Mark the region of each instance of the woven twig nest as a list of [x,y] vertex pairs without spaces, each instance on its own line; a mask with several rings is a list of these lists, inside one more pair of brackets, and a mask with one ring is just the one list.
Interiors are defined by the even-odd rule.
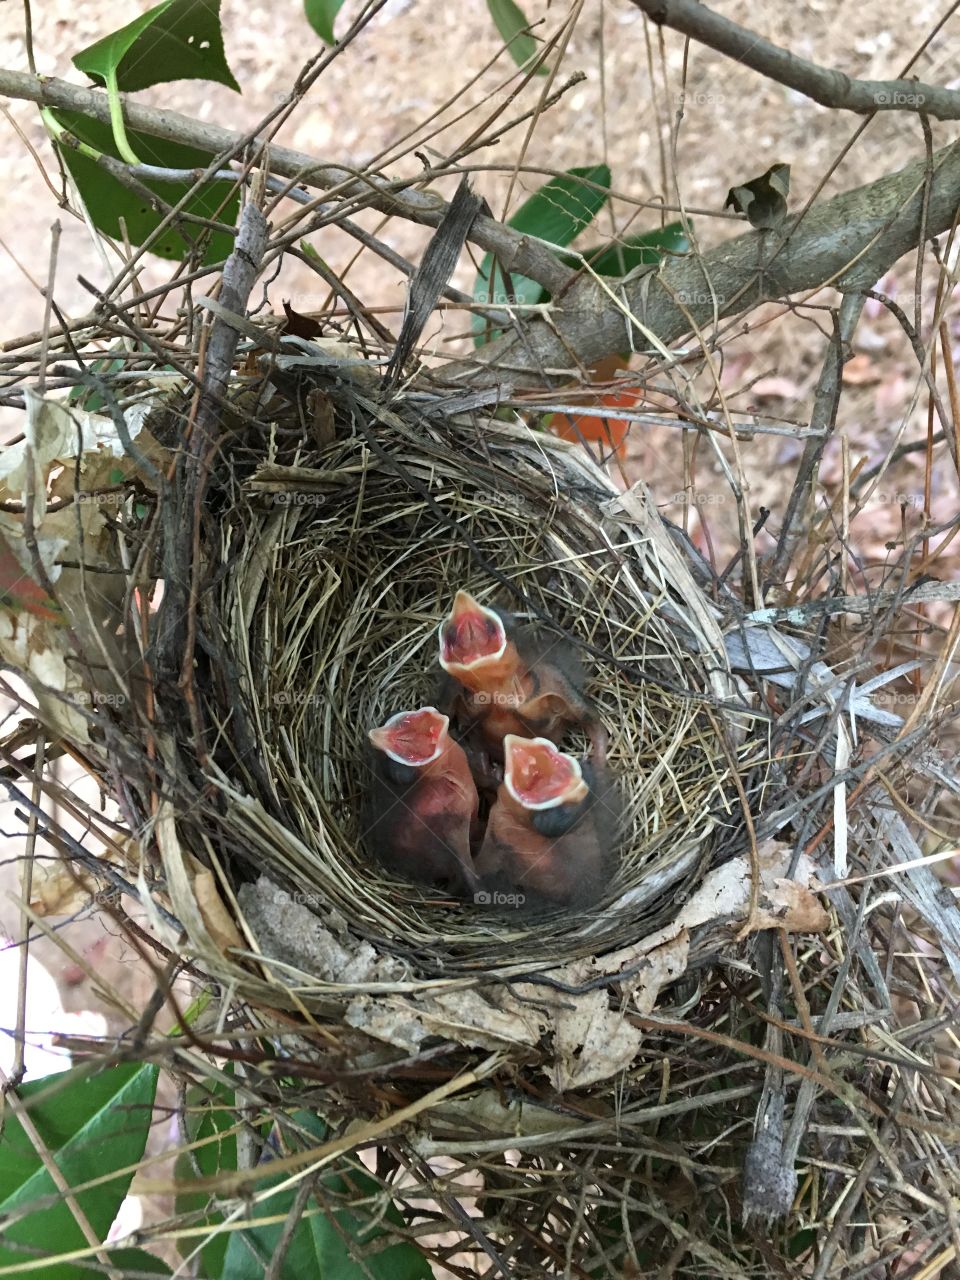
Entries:
[[[322,1012],[399,1045],[415,1043],[376,1008],[385,985],[414,999],[444,983],[476,989],[590,956],[592,980],[621,974],[630,948],[672,922],[711,864],[744,852],[744,810],[758,794],[768,750],[756,729],[741,683],[731,674],[715,614],[641,485],[623,495],[579,447],[527,427],[450,411],[449,399],[423,388],[379,403],[368,370],[357,371],[311,369],[308,389],[279,379],[284,395],[260,381],[240,393],[237,430],[226,439],[199,533],[196,660],[187,680],[157,677],[147,699],[132,643],[106,664],[98,660],[104,632],[120,629],[122,598],[112,591],[109,616],[89,636],[81,700],[96,708],[92,738],[82,721],[85,754],[106,748],[100,772],[123,792],[156,876],[154,922],[178,950],[232,992],[273,1008]],[[401,709],[431,703],[437,691],[437,625],[459,586],[565,632],[581,649],[593,697],[610,737],[609,761],[618,798],[615,871],[602,897],[587,911],[557,909],[537,918],[490,902],[459,902],[387,872],[373,856],[362,817],[369,778],[367,731]],[[461,1043],[493,1043],[485,1015],[466,1019]],[[181,418],[169,401],[148,420],[161,441]],[[145,453],[159,454],[148,430],[135,446],[141,487]],[[142,558],[141,593],[156,595]],[[303,426],[305,401],[323,430]],[[564,745],[576,753],[587,747],[574,732]],[[109,531],[100,528],[98,546],[108,555]],[[78,626],[89,602],[71,611]],[[158,756],[164,784],[155,789]]]
[[[285,905],[313,908],[321,921],[332,910],[361,946],[405,957],[411,984],[484,969],[492,976],[623,945],[666,921],[709,860],[718,832],[739,827],[743,816],[730,776],[745,722],[716,708],[739,697],[713,617],[663,526],[637,490],[626,501],[580,449],[542,434],[496,422],[459,422],[400,403],[384,416],[366,415],[380,450],[346,413],[341,415],[336,441],[314,451],[301,450],[293,466],[264,460],[235,489],[234,505],[222,512],[206,552],[215,587],[202,611],[205,630],[228,662],[210,681],[207,710],[218,734],[238,744],[255,735],[257,754],[225,763],[219,821],[224,850],[286,891]],[[504,597],[503,577],[517,589],[510,607],[549,619],[585,644],[593,694],[611,737],[611,765],[623,802],[617,873],[599,903],[587,913],[554,912],[543,920],[444,899],[436,891],[391,876],[370,856],[362,828],[362,798],[368,782],[366,730],[402,708],[431,702],[437,685],[437,627],[458,585],[494,601]],[[209,829],[204,809],[179,815],[181,838],[191,849]],[[232,737],[231,726],[243,721],[250,732]],[[189,776],[196,762],[182,761],[177,771]],[[311,1003],[301,980],[297,997]]]
[[[728,972],[750,968],[750,952],[734,944],[750,930],[824,931],[829,918],[808,888],[811,862],[770,839],[771,755],[809,753],[810,743],[782,736],[774,754],[763,717],[727,657],[748,633],[750,666],[775,673],[806,661],[783,634],[762,644],[742,627],[724,636],[700,566],[639,486],[622,494],[581,449],[520,424],[464,412],[463,402],[426,382],[382,400],[371,377],[325,363],[314,366],[306,384],[238,379],[182,581],[190,583],[192,661],[163,665],[156,601],[170,592],[170,526],[157,478],[170,475],[187,402],[144,383],[145,412],[127,417],[129,440],[95,448],[103,424],[31,399],[24,469],[35,466],[37,546],[63,620],[38,601],[5,623],[4,654],[33,689],[38,715],[104,785],[136,839],[96,860],[67,832],[54,833],[66,854],[144,904],[158,937],[262,1030],[320,1073],[309,1104],[362,1145],[387,1141],[399,1168],[384,1189],[418,1217],[436,1159],[452,1161],[467,1195],[482,1190],[490,1238],[527,1240],[516,1275],[546,1275],[588,1219],[600,1260],[607,1214],[635,1216],[632,1188],[651,1154],[644,1134],[667,1110],[690,1150],[753,1121],[760,1083],[729,1078],[714,1126],[713,1043],[749,1044],[706,1023],[688,1058],[678,1051],[696,984],[676,981],[702,960],[709,1007],[721,1010]],[[588,690],[606,726],[622,814],[615,875],[592,908],[534,916],[453,898],[386,873],[363,838],[368,728],[435,694],[438,625],[457,587],[572,636],[592,677]],[[781,1152],[782,1112],[749,1147],[750,1209],[775,1217],[790,1211],[799,1135]],[[819,940],[802,952],[803,980],[819,983],[825,945]],[[4,514],[4,534],[30,567],[22,520]],[[366,1085],[371,1076],[388,1087],[392,1115],[382,1122]],[[724,1136],[729,1177],[737,1177],[744,1153]],[[704,1243],[705,1274],[725,1275],[723,1258]],[[827,1098],[822,1114],[834,1125],[846,1114]],[[9,491],[29,493],[30,483],[12,470]],[[637,1150],[620,1149],[625,1125],[638,1137]],[[658,1044],[670,1062],[670,1079],[658,1075]],[[771,1040],[772,1070],[788,1059]],[[587,746],[574,732],[564,745],[576,753]],[[845,985],[858,1008],[870,997]]]

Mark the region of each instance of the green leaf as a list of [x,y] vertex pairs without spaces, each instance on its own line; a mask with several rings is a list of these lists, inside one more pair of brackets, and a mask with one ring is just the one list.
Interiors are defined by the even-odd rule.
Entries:
[[[159,1071],[154,1065],[119,1064],[94,1074],[82,1067],[25,1084],[18,1091],[32,1121],[69,1186],[73,1187],[117,1170],[127,1170],[75,1196],[99,1240],[104,1240],[131,1183],[133,1166],[141,1159],[147,1138]],[[56,1265],[55,1258],[65,1251],[87,1248],[89,1243],[63,1200],[38,1209],[5,1227],[0,1238],[0,1266],[13,1266],[32,1256],[51,1259],[43,1271],[44,1280],[85,1280],[90,1269],[71,1263]],[[45,1197],[58,1193],[22,1125],[8,1106],[0,1146],[0,1221]],[[9,1242],[23,1245],[22,1249],[5,1247]]]
[[611,175],[608,165],[598,165],[570,169],[558,177],[552,178],[530,197],[508,221],[508,225],[523,233],[533,235],[561,246],[569,245],[590,223],[608,200]]
[[[170,1276],[174,1273],[163,1260],[143,1250],[134,1248],[109,1249],[106,1252],[111,1264],[119,1270],[122,1275],[142,1273]],[[88,1267],[83,1273],[87,1278],[99,1274],[99,1267],[96,1272]]]
[[[560,246],[569,245],[594,218],[608,201],[611,176],[608,166],[601,164],[582,168],[573,168],[550,180],[523,203],[507,224],[525,234],[532,235]],[[488,253],[483,259],[474,287],[474,301],[495,306],[520,303],[529,304],[547,300],[546,291],[537,283],[520,274],[511,274],[509,291],[506,278],[499,265],[494,263],[493,255]],[[497,334],[488,332],[486,321],[480,316],[474,316],[473,325],[476,345],[481,345]]]
[[[125,221],[132,244],[141,245],[159,224],[163,215],[101,168],[94,160],[69,146],[61,145],[60,154],[75,180],[95,226],[106,234],[119,239],[121,216]],[[151,245],[151,251],[160,257],[182,262],[192,248],[186,237],[210,236],[200,262],[207,264],[224,260],[233,248],[234,237],[227,233],[208,233],[194,224],[183,223],[184,234],[173,225],[165,229],[160,238]],[[212,155],[191,147],[154,138],[146,134],[131,132],[129,137],[143,160],[153,165],[186,170],[207,167]],[[208,183],[187,201],[184,211],[231,225],[237,221],[240,195],[227,180]],[[73,112],[54,111],[55,122],[95,150],[118,157],[118,150],[110,126]],[[146,181],[142,183],[169,204],[178,203],[193,183]]]
[[[316,1211],[316,1201],[310,1201],[295,1231],[281,1271],[282,1280],[303,1280],[307,1277],[329,1280],[432,1280],[433,1272],[425,1258],[413,1245],[402,1241],[364,1257],[364,1266],[351,1259],[346,1242],[356,1241],[358,1254],[385,1233],[378,1227],[370,1228],[366,1219],[346,1208],[335,1211],[330,1217]],[[220,1280],[262,1280],[265,1261],[271,1259],[283,1230],[283,1222],[231,1233]],[[321,1185],[328,1195],[370,1199],[371,1209],[382,1193],[380,1186],[368,1173],[352,1168],[347,1173],[325,1175]],[[260,1202],[259,1213],[265,1217],[288,1212],[295,1200],[296,1188]],[[318,1117],[302,1111],[291,1117],[322,1141],[327,1130]],[[403,1219],[392,1201],[379,1221],[402,1226]],[[264,1189],[285,1179],[281,1174],[260,1184]]]
[[818,1232],[810,1227],[798,1231],[793,1235],[789,1237],[786,1243],[786,1252],[790,1258],[798,1258],[814,1246],[818,1238]]
[[[71,389],[67,398],[69,404],[76,405],[88,412],[96,412],[103,408],[105,401],[101,393],[91,387],[79,385]],[[105,357],[94,361],[89,366],[92,372],[99,374],[111,374],[125,367],[126,361],[121,358],[112,359]]]
[[311,26],[326,44],[333,45],[337,41],[334,32],[334,23],[336,16],[345,0],[304,0],[305,15]]
[[[514,0],[487,0],[488,8],[500,35],[517,65],[526,70],[528,65],[539,53],[539,44],[527,30],[530,24],[525,16]],[[536,74],[543,75],[548,74],[549,68],[542,63],[536,70]]]
[[212,80],[241,91],[226,62],[219,17],[220,0],[205,0],[204,4],[191,0],[164,0],[138,18],[75,55],[73,61],[75,66],[96,81],[107,84],[113,79],[120,91],[133,92],[159,83],[191,78]]
[[187,78],[213,79],[240,91],[226,63],[219,20],[219,0],[200,5],[191,0],[164,0],[160,4],[129,24],[74,56],[74,64],[93,79],[104,84],[108,92],[112,129],[118,153],[126,163],[137,164],[139,159],[128,138],[120,96],[121,90],[134,91],[161,82]]
[[[689,241],[681,222],[674,222],[654,231],[626,237],[606,245],[583,250],[582,255],[592,271],[601,276],[610,277],[622,277],[639,266],[657,263],[665,254],[682,254],[689,251]],[[579,259],[564,255],[564,260],[573,266],[580,266]]]

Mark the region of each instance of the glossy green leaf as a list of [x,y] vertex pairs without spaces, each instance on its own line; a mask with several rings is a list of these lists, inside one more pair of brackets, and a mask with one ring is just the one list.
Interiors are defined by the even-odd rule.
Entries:
[[[133,1166],[143,1157],[159,1070],[153,1065],[121,1064],[94,1074],[81,1068],[25,1084],[18,1091],[32,1122],[71,1188],[121,1169],[114,1177],[77,1194],[76,1199],[99,1240],[104,1240],[130,1186]],[[28,1257],[50,1259],[42,1273],[45,1280],[82,1280],[90,1275],[89,1268],[72,1263],[56,1264],[58,1254],[89,1246],[65,1201],[57,1200],[9,1224],[0,1237],[0,1266],[13,1266]],[[22,1125],[8,1106],[0,1146],[0,1221],[58,1193]]]
[[[61,154],[79,189],[95,225],[108,236],[121,238],[120,221],[123,217],[132,244],[141,245],[157,227],[163,215],[101,168],[94,160],[68,146],[60,146]],[[232,251],[234,237],[226,232],[206,232],[195,224],[182,223],[182,231],[170,225],[152,245],[150,251],[163,258],[182,261],[192,248],[185,236],[197,239],[208,236],[200,261],[205,264],[221,261]],[[129,137],[142,161],[155,165],[186,170],[207,167],[212,156],[196,149],[131,131]],[[226,181],[211,182],[187,201],[185,212],[234,225],[239,213],[239,193]],[[118,157],[118,149],[110,126],[73,112],[53,111],[57,123],[98,152]],[[147,181],[143,184],[170,205],[177,203],[191,186],[190,182],[165,182]]]
[[345,0],[304,0],[305,15],[311,26],[326,44],[333,45],[336,41],[334,30],[334,21]]
[[[283,1264],[280,1280],[303,1280],[307,1277],[329,1280],[430,1280],[434,1275],[427,1261],[411,1243],[399,1242],[374,1253],[365,1254],[364,1250],[385,1233],[378,1227],[369,1228],[368,1220],[346,1208],[335,1211],[331,1217],[316,1211],[316,1200],[308,1202],[307,1213],[297,1225]],[[220,1280],[262,1280],[265,1262],[272,1257],[284,1227],[282,1222],[231,1233]],[[321,1182],[327,1195],[370,1199],[371,1210],[380,1195],[380,1186],[370,1175],[356,1168],[347,1173],[326,1175]],[[258,1211],[264,1217],[288,1212],[297,1194],[292,1188],[260,1203]],[[326,1130],[320,1118],[301,1111],[292,1118],[322,1142]],[[404,1220],[392,1202],[379,1220],[401,1226]],[[356,1242],[356,1251],[365,1255],[362,1266],[351,1257],[348,1248],[348,1241]],[[285,1180],[281,1175],[260,1184],[263,1189]]]
[[508,225],[523,233],[532,235],[561,246],[569,245],[592,221],[608,200],[612,174],[606,164],[592,166],[572,168],[560,176],[552,178],[524,202],[514,215],[508,220]]
[[[559,246],[569,245],[591,222],[607,202],[611,180],[610,170],[605,164],[574,169],[550,180],[523,203],[507,224],[525,234],[532,235]],[[536,303],[546,300],[546,292],[539,284],[520,274],[510,274],[508,289],[507,279],[499,265],[494,263],[493,255],[488,253],[483,259],[474,287],[474,301],[495,306]],[[497,334],[488,332],[484,318],[475,315],[473,323],[476,344],[481,345]]]
[[[530,24],[525,16],[514,0],[487,0],[489,11],[500,35],[517,65],[524,69],[537,56],[540,47],[537,41],[527,30]],[[537,69],[536,74],[543,75],[548,74],[548,67],[542,63]]]
[[74,56],[73,64],[96,81],[107,84],[113,79],[120,91],[133,92],[158,83],[190,78],[213,80],[239,91],[239,87],[226,62],[219,16],[220,0],[165,0],[124,27],[103,38]]

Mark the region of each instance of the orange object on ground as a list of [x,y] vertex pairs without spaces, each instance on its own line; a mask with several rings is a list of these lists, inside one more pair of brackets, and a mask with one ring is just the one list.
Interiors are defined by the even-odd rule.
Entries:
[[[626,442],[632,423],[628,420],[615,417],[600,417],[589,412],[590,405],[586,404],[584,413],[573,415],[554,413],[549,424],[550,431],[562,439],[588,444],[599,443],[604,454],[612,450],[619,456],[623,457]],[[634,408],[644,398],[641,389],[624,387],[599,393],[593,400],[592,404],[606,408]],[[627,362],[619,356],[613,356],[599,362],[591,369],[592,380],[598,383],[606,383],[613,380],[617,370],[627,368]]]

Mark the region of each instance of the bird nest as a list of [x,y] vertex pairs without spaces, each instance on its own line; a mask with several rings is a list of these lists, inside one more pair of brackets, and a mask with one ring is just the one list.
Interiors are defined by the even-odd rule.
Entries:
[[[104,379],[94,388],[108,412],[27,396],[27,443],[7,467],[7,490],[28,495],[22,516],[3,515],[5,535],[41,584],[3,636],[6,655],[32,689],[35,713],[116,801],[129,844],[104,827],[108,855],[97,857],[65,830],[40,826],[101,890],[100,902],[124,893],[139,899],[159,940],[234,1007],[328,1083],[309,1097],[331,1125],[356,1126],[355,1146],[385,1143],[400,1172],[385,1181],[384,1192],[432,1222],[504,1266],[497,1241],[516,1237],[512,1274],[538,1276],[562,1269],[564,1253],[582,1228],[598,1261],[613,1247],[655,1146],[612,1157],[621,1129],[660,1114],[692,1118],[684,1142],[700,1143],[696,1125],[714,1100],[706,1049],[727,1039],[709,1024],[673,1078],[648,1078],[653,1046],[683,1029],[698,966],[723,954],[737,967],[737,941],[756,931],[822,932],[827,926],[808,859],[756,833],[776,766],[758,694],[730,669],[732,646],[686,542],[661,519],[642,484],[622,493],[582,449],[513,419],[483,415],[428,378],[386,397],[373,370],[296,339],[290,361],[309,375],[286,376],[282,339],[265,369],[230,381],[215,468],[201,458],[202,501],[178,448],[191,403],[181,389],[159,395],[149,374],[121,411]],[[530,916],[492,902],[456,900],[387,872],[371,855],[362,817],[369,778],[367,731],[400,709],[431,702],[437,689],[437,628],[459,587],[569,638],[590,673],[588,689],[610,738],[609,762],[619,799],[616,857],[609,884],[591,908]],[[791,1158],[781,1168],[782,1093],[773,1092],[773,1119],[747,1154],[751,1208],[774,1218],[788,1210],[797,1186]],[[721,1091],[727,1108],[744,1098],[738,1124],[750,1118],[758,1086],[730,1078]],[[372,1074],[400,1109],[387,1124],[366,1088]],[[729,1275],[703,1225],[702,1274]],[[461,1201],[475,1194],[492,1228],[471,1226]],[[457,1205],[433,1181],[443,1168],[457,1181]],[[819,974],[820,943],[804,959],[804,974]],[[782,636],[770,669],[782,669],[790,649]],[[762,1058],[784,1063],[780,1045],[770,1042]],[[742,668],[764,663],[756,646]],[[574,731],[564,747],[587,748]]]
[[[736,830],[742,819],[730,775],[739,734],[716,705],[737,693],[706,609],[695,605],[696,588],[652,511],[645,529],[618,504],[617,492],[579,449],[539,433],[499,423],[455,422],[422,408],[393,407],[386,423],[368,413],[368,431],[359,429],[357,405],[334,442],[288,466],[266,461],[254,471],[218,524],[211,568],[220,585],[204,611],[204,626],[234,673],[210,692],[209,715],[221,737],[239,714],[256,730],[256,769],[239,758],[224,772],[225,847],[321,913],[336,911],[365,942],[409,958],[412,982],[487,969],[491,975],[618,947],[665,922],[712,854],[718,832]],[[578,644],[592,673],[591,690],[611,737],[610,765],[623,799],[616,872],[601,899],[589,912],[556,912],[539,921],[486,902],[451,903],[429,888],[389,876],[370,856],[361,818],[369,779],[366,732],[402,708],[431,703],[437,692],[437,625],[460,586],[560,628]]]
[[[769,751],[741,684],[730,671],[715,613],[641,485],[622,494],[581,448],[526,426],[464,411],[428,382],[383,401],[373,371],[350,358],[323,364],[322,349],[293,338],[295,378],[272,360],[269,374],[236,379],[216,471],[209,477],[195,536],[177,540],[168,521],[171,488],[182,502],[191,478],[186,471],[159,497],[188,404],[180,394],[148,398],[135,422],[138,436],[86,451],[56,482],[75,510],[43,514],[48,543],[80,521],[87,572],[65,571],[55,591],[72,624],[72,688],[59,700],[38,687],[37,697],[119,796],[148,856],[155,926],[201,971],[265,1006],[351,1018],[395,1045],[400,1032],[374,1008],[385,983],[415,999],[442,983],[477,989],[589,957],[599,973],[624,969],[624,951],[670,924],[711,865],[743,854]],[[372,855],[363,816],[370,775],[367,732],[401,709],[432,703],[437,692],[437,628],[459,586],[566,635],[591,675],[588,690],[608,733],[617,812],[616,852],[609,884],[591,908],[528,915],[483,894],[465,903],[389,873]],[[47,421],[45,467],[56,471],[73,437],[77,415],[36,400],[33,422]],[[151,666],[128,614],[134,585],[142,626],[154,644]],[[490,1029],[482,1016],[462,1040],[485,1043]],[[174,587],[183,582],[191,621],[184,628]],[[587,744],[572,732],[564,743],[574,753]],[[151,539],[159,522],[165,533],[161,551]],[[127,511],[120,539],[114,512]],[[104,634],[116,648],[104,661]]]
[[[196,626],[204,645],[191,680],[188,721],[181,682],[158,683],[156,694],[172,794],[155,829],[168,907],[188,932],[188,953],[212,976],[269,1005],[341,1014],[391,981],[413,995],[445,982],[491,983],[566,961],[617,953],[671,921],[713,859],[722,836],[726,858],[742,850],[744,783],[756,796],[767,752],[727,662],[716,622],[667,530],[640,489],[623,496],[578,447],[520,425],[445,412],[443,398],[410,392],[385,408],[348,379],[313,375],[309,394],[315,411],[321,397],[326,438],[320,443],[297,427],[302,388],[288,402],[274,394],[267,446],[250,447],[254,431],[240,432],[224,454],[225,477],[211,490],[201,552],[206,588],[199,595]],[[431,703],[437,694],[437,625],[459,586],[566,633],[591,673],[590,692],[610,736],[609,762],[618,798],[616,869],[600,900],[587,911],[556,910],[535,918],[484,898],[461,903],[391,874],[372,856],[362,817],[370,778],[367,731],[401,709]],[[215,928],[195,883],[196,855],[212,871],[236,928]],[[127,753],[146,752],[153,733]],[[164,435],[163,413],[152,424]]]

